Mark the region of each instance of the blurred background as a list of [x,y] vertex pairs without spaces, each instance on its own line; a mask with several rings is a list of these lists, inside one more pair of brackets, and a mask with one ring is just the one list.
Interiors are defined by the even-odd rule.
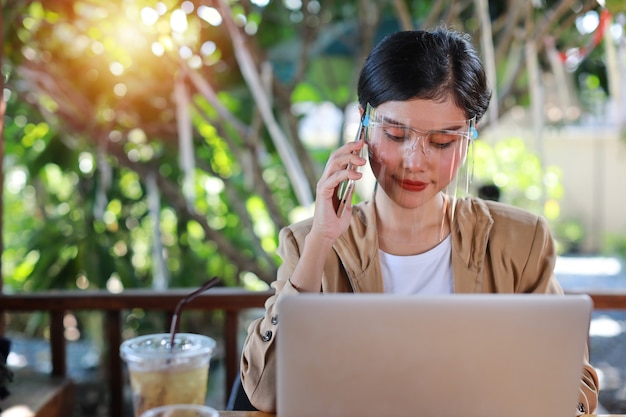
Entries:
[[[373,45],[389,32],[405,29],[429,29],[441,24],[469,33],[485,64],[493,94],[490,110],[482,121],[471,153],[472,173],[470,193],[516,205],[548,218],[560,253],[556,273],[566,289],[626,289],[624,261],[626,254],[626,33],[626,4],[621,0],[536,0],[520,2],[513,0],[190,0],[2,0],[2,217],[2,292],[6,294],[54,290],[105,290],[116,293],[132,288],[161,289],[198,286],[216,274],[224,285],[262,291],[273,281],[279,261],[275,253],[279,228],[312,214],[316,181],[330,152],[355,134],[357,121],[356,83],[361,64]],[[613,412],[626,412],[625,318],[623,312],[596,313],[592,327],[592,361],[603,377],[602,406]],[[70,342],[70,373],[90,389],[76,415],[108,415],[98,388],[103,319],[96,313],[68,314],[65,337]],[[49,338],[50,327],[44,314],[5,314],[3,328],[13,341],[10,366],[46,369],[48,359],[39,344]],[[124,319],[123,338],[161,329],[162,323],[136,308]],[[210,334],[220,314],[188,314],[185,319],[189,329]],[[361,182],[356,200],[370,197],[371,183]]]

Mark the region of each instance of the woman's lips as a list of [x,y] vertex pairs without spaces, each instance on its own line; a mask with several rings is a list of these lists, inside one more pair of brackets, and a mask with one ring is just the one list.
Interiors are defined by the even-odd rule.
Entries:
[[428,185],[428,183],[420,181],[417,181],[407,180],[403,180],[399,181],[401,188],[408,191],[423,191]]

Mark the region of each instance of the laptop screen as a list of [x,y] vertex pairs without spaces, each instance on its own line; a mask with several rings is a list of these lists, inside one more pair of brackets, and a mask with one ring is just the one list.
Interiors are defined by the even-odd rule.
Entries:
[[575,411],[592,308],[591,298],[583,295],[461,294],[442,296],[397,296],[386,294],[302,294],[283,298],[279,305],[280,329],[277,333],[277,399],[278,417],[337,416],[379,417],[383,416],[526,417],[530,416],[571,417]]

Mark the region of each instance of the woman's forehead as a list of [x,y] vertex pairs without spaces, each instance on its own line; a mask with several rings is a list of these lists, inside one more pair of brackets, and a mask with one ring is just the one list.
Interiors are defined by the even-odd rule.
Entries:
[[465,112],[460,108],[451,100],[437,101],[418,99],[404,101],[391,101],[383,103],[376,108],[377,115],[383,116],[387,119],[392,119],[399,122],[405,123],[409,120],[411,125],[418,124],[422,128],[439,128],[451,122],[459,122],[467,119]]

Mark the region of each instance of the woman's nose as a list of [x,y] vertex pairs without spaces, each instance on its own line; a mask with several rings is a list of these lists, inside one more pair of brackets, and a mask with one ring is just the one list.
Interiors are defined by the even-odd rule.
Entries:
[[428,139],[426,136],[418,135],[414,135],[409,141],[405,142],[405,146],[404,151],[405,155],[408,156],[413,153],[420,150],[422,154],[428,156],[429,152],[426,143]]
[[424,145],[425,139],[421,136],[419,136],[405,145],[403,161],[406,168],[418,170],[426,168],[429,158],[429,153],[427,149]]

